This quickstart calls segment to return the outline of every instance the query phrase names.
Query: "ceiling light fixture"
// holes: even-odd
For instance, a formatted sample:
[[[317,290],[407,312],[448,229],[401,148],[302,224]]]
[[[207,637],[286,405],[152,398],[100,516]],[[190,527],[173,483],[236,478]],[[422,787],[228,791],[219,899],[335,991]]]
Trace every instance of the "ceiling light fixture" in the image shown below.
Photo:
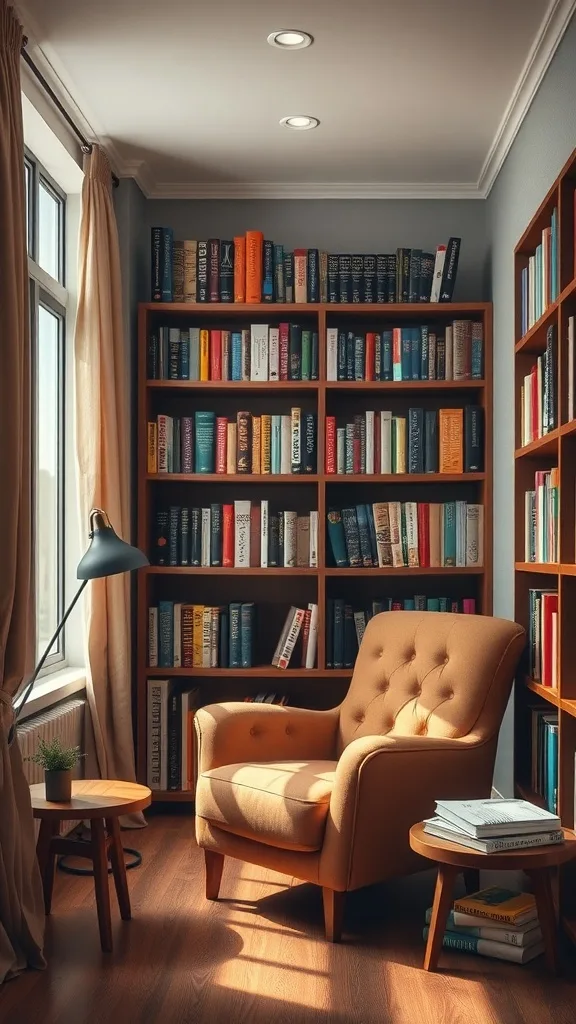
[[[313,37],[309,34],[295,29],[278,30],[270,34],[267,38],[267,42],[272,46],[282,49],[298,49],[305,48],[311,45],[313,41]]]
[[[308,130],[317,127],[320,123],[319,119],[306,115],[292,115],[282,118],[279,122],[281,125],[294,130]]]

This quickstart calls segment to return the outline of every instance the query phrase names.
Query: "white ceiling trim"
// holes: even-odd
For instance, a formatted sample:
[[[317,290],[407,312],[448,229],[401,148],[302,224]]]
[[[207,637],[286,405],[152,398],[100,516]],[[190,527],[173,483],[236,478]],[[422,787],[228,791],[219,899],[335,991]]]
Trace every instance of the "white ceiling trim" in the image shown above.
[[[560,42],[576,9],[576,0],[552,0],[539,32],[535,39],[482,168],[478,183],[478,190],[484,197],[488,196],[502,167]]]
[[[474,183],[417,183],[299,182],[273,183],[269,182],[179,183],[155,183],[142,179],[143,166],[138,172],[125,175],[134,177],[147,198],[176,199],[378,199],[480,199],[484,198]]]

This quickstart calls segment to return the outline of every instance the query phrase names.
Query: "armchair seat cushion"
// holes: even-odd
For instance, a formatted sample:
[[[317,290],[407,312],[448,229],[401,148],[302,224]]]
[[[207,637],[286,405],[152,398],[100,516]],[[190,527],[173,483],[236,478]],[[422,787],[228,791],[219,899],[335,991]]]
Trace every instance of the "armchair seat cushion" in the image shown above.
[[[225,765],[199,774],[196,793],[196,814],[220,828],[259,842],[284,849],[306,852],[318,851],[322,845],[337,761],[279,761],[261,763],[247,762]]]

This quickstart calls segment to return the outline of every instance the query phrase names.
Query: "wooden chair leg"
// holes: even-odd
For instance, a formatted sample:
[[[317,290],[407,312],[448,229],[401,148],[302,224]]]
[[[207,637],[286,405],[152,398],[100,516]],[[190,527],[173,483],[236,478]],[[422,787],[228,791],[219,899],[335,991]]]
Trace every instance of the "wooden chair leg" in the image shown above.
[[[341,942],[345,899],[345,892],[337,891],[323,886],[323,900],[326,941],[337,943]]]
[[[108,952],[112,951],[112,933],[108,878],[108,857],[106,836],[103,819],[91,819],[91,842],[95,890],[101,945],[103,951]]]
[[[474,894],[480,890],[480,871],[477,869],[473,869],[464,869],[462,873],[464,879],[464,883],[467,895]]]
[[[424,970],[432,972],[436,969],[441,948],[448,914],[452,901],[454,882],[459,871],[457,867],[449,865],[439,864],[430,924],[424,960]]]
[[[224,855],[216,851],[204,849],[205,871],[206,899],[214,901],[218,899],[219,892],[224,864]]]
[[[552,973],[556,975],[560,973],[560,964],[558,940],[558,929],[553,896],[551,871],[547,868],[535,871],[528,872],[532,882],[544,944],[544,955],[547,966]]]
[[[131,920],[131,909],[124,855],[121,838],[120,824],[117,817],[106,818],[106,829],[112,841],[109,847],[109,855],[121,917],[124,920]]]
[[[50,915],[56,856],[52,849],[52,838],[59,833],[60,822],[46,819],[41,819],[36,849],[37,858],[42,881],[44,901],[45,914]]]

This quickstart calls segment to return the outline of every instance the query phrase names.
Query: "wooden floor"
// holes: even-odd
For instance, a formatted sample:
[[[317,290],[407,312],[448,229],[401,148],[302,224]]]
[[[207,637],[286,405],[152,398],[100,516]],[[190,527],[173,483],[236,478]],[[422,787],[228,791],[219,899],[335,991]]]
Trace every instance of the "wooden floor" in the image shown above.
[[[90,880],[57,873],[52,915],[47,924],[47,971],[28,973],[0,989],[0,1024],[205,1024],[453,1024],[575,1024],[576,986],[570,955],[563,980],[548,979],[541,961],[522,967],[462,954],[443,953],[441,974],[427,975],[422,970],[422,916],[432,897],[433,875],[429,873],[350,896],[347,907],[344,944],[334,947],[323,941],[321,899],[317,888],[230,860],[225,868],[219,903],[208,903],[203,897],[202,856],[194,845],[191,812],[150,817],[147,830],[123,833],[124,842],[143,851],[143,866],[129,873],[134,920],[123,924],[114,906],[114,953],[101,954]]]

